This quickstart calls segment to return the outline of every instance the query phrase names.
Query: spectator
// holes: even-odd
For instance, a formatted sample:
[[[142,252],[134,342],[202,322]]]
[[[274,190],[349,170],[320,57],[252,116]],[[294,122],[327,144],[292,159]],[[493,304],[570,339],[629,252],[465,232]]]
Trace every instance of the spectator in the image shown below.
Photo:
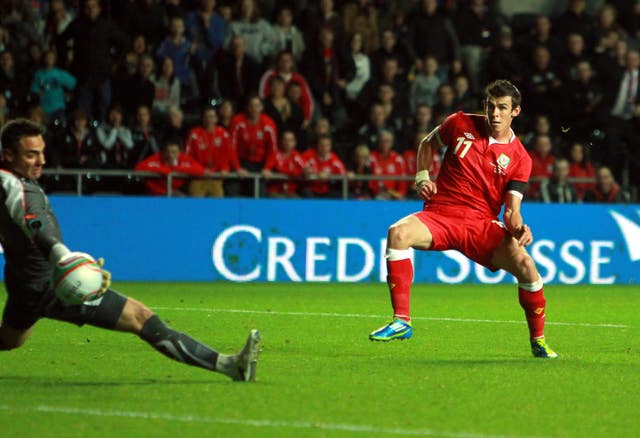
[[[379,47],[378,15],[375,7],[370,0],[353,0],[346,3],[343,9],[343,14],[345,34],[349,37],[357,32],[363,35],[363,51],[366,53],[371,53]]]
[[[77,109],[72,112],[68,127],[61,136],[58,141],[57,148],[60,158],[60,164],[66,168],[96,168],[100,166],[102,159],[100,153],[100,146],[95,131],[88,122],[87,116],[82,109]]]
[[[137,79],[140,58],[133,50],[126,53],[122,62],[117,65],[112,77],[112,103],[113,103],[123,106],[125,102],[132,100],[135,97],[131,95],[137,91],[134,88],[132,91],[132,85]],[[130,119],[131,123],[134,120]]]
[[[438,4],[437,0],[420,0],[418,12],[411,19],[409,27],[408,41],[409,45],[415,52],[415,57],[422,59],[428,54],[432,54],[436,59],[445,76],[454,63],[460,64],[460,47],[458,37],[450,20],[438,12]]]
[[[57,60],[57,56],[55,50],[47,50],[43,56],[43,64],[41,69],[37,71],[31,85],[31,91],[39,96],[39,102],[45,114],[47,122],[51,122],[56,118],[62,123],[66,123],[66,98],[65,93],[74,89],[77,81],[75,77],[65,70],[58,68],[56,64]]]
[[[453,80],[453,87],[455,98],[455,107],[459,110],[470,113],[481,111],[482,106],[479,100],[473,92],[470,87],[469,79],[463,75],[458,75]]]
[[[563,158],[559,158],[555,160],[553,165],[552,176],[548,179],[543,180],[540,187],[540,194],[541,200],[545,203],[573,203],[577,201],[576,191],[572,184],[568,181],[569,173],[569,163],[567,159]]]
[[[525,101],[528,102],[529,112],[531,116],[542,114],[550,115],[551,120],[555,121],[561,112],[561,104],[560,95],[562,88],[562,82],[559,75],[551,66],[551,55],[548,49],[543,46],[538,46],[534,51],[532,68],[524,85]]]
[[[394,150],[394,136],[391,131],[383,130],[380,133],[376,150],[371,152],[372,159],[380,170],[380,174],[385,176],[402,177],[407,175],[405,162],[402,156]],[[394,200],[400,200],[405,198],[407,193],[407,182],[399,180],[381,180],[378,185],[377,199]]]
[[[386,123],[392,128],[394,134],[396,145],[402,145],[403,150],[406,139],[405,127],[408,116],[408,109],[397,104],[395,98],[396,93],[393,87],[389,84],[383,83],[379,85],[377,95],[377,101],[382,107],[385,114]]]
[[[25,75],[20,74],[16,68],[14,54],[10,50],[6,50],[0,53],[0,92],[4,94],[9,112],[13,114],[19,114],[25,110],[29,106],[30,102],[29,87],[30,87],[29,78]]]
[[[274,30],[275,44],[275,51],[280,52],[285,51],[291,53],[295,63],[300,63],[305,49],[305,43],[303,33],[293,23],[293,13],[290,7],[284,6],[278,13],[277,22],[273,29]]]
[[[285,82],[283,78],[279,76],[274,76],[270,82],[270,92],[268,97],[264,102],[264,112],[276,123],[277,132],[283,132],[286,130],[294,132],[297,138],[301,138],[304,121],[303,111],[297,103],[293,101],[286,95]]]
[[[624,57],[621,63],[618,57],[618,47],[621,40],[620,33],[613,31],[608,31],[601,36],[592,50],[593,54],[593,67],[598,78],[603,84],[612,81],[615,77],[619,70],[624,70]],[[627,48],[626,41],[622,40],[625,53]]]
[[[423,104],[431,107],[437,102],[437,91],[442,82],[438,74],[438,61],[433,55],[426,55],[421,64],[422,68],[418,70],[411,85],[410,92],[410,109],[415,112],[418,105]]]
[[[226,30],[226,23],[223,17],[215,10],[217,1],[215,0],[199,0],[199,9],[188,12],[185,16],[185,23],[187,38],[195,44],[193,64],[198,81],[200,90],[207,90],[207,76],[211,71],[215,60],[222,48],[224,41]]]
[[[563,83],[567,84],[572,80],[576,80],[576,67],[579,62],[591,60],[587,54],[587,50],[584,39],[579,33],[569,33],[566,38],[566,47],[563,54],[560,59],[559,72]]]
[[[358,129],[357,134],[357,144],[365,144],[371,148],[369,149],[376,148],[378,143],[380,132],[384,130],[392,130],[392,126],[388,123],[384,109],[382,105],[378,103],[374,103],[370,108],[369,117],[369,121]]]
[[[347,83],[355,73],[355,66],[349,62],[349,58],[343,52],[341,47],[335,45],[333,29],[324,28],[320,31],[318,44],[306,51],[303,63],[305,73],[312,91],[317,100],[317,112],[330,119],[336,131],[343,129],[347,123],[348,117],[342,102],[345,88]],[[310,115],[305,111],[306,127],[310,121]]]
[[[304,171],[305,163],[300,153],[296,150],[297,142],[295,133],[290,130],[283,130],[280,136],[280,146],[276,152],[268,157],[262,172],[263,177],[267,180],[266,187],[266,192],[268,196],[276,198],[297,198],[300,182],[296,179],[300,178]],[[283,180],[268,181],[274,176],[285,176],[289,179]]]
[[[534,149],[534,143],[539,136],[548,136],[552,145],[552,149],[551,153],[554,155],[560,155],[564,149],[564,145],[562,139],[557,135],[552,127],[551,122],[546,115],[539,115],[534,117],[532,125],[532,129],[524,134],[522,141],[528,150]]]
[[[172,105],[167,110],[167,117],[165,123],[162,124],[161,137],[163,139],[173,138],[184,139],[186,138],[188,130],[184,120],[184,114],[180,108]]]
[[[162,59],[160,67],[160,73],[151,76],[151,82],[153,83],[155,93],[152,106],[152,111],[154,115],[158,116],[162,119],[166,119],[168,109],[172,106],[180,107],[180,83],[175,74],[173,61],[169,56]]]
[[[434,117],[436,124],[441,124],[445,118],[456,111],[456,97],[452,86],[448,83],[443,83],[438,88],[438,99],[433,108]]]
[[[471,88],[473,92],[480,92],[481,69],[485,62],[487,53],[492,45],[496,35],[498,34],[500,24],[496,11],[486,4],[486,0],[470,0],[459,5],[455,18],[455,25],[461,46],[460,53],[465,69],[469,76]]]
[[[635,124],[640,116],[640,88],[638,84],[640,77],[640,53],[636,50],[629,50],[626,55],[626,68],[618,74],[616,80],[609,85],[605,92],[605,100],[603,105],[609,113],[606,131],[606,148],[595,157],[599,163],[607,163],[615,174],[621,175],[628,170],[628,161],[632,150],[638,143],[639,136]]]
[[[606,34],[612,31],[615,32],[625,38],[628,38],[628,33],[624,27],[618,22],[618,11],[614,5],[606,3],[601,8],[598,14],[594,31],[594,41],[598,41]]]
[[[60,47],[64,47],[64,55],[61,60],[63,65],[70,58],[71,64],[70,70],[78,80],[78,104],[90,119],[104,120],[109,106],[111,102],[112,94],[110,77],[113,60],[112,54],[123,52],[127,45],[127,37],[119,28],[101,15],[101,5],[99,0],[85,0],[83,14],[74,20],[60,36]],[[113,47],[117,48],[114,53]]]
[[[149,45],[145,36],[138,33],[133,36],[131,44],[131,52],[135,53],[139,59],[144,55],[150,55],[150,50]]]
[[[160,151],[160,140],[158,135],[153,127],[151,113],[149,107],[143,105],[138,108],[136,112],[136,123],[132,132],[134,143],[133,151],[131,150],[129,168],[135,164]]]
[[[497,45],[490,49],[487,55],[486,68],[486,77],[488,82],[500,79],[508,79],[518,86],[522,86],[524,78],[524,65],[522,61],[522,53],[514,47],[514,43],[511,28],[505,26],[500,31]]]
[[[192,98],[199,95],[199,88],[193,71],[190,66],[192,53],[196,50],[196,45],[185,36],[185,27],[184,20],[180,17],[174,17],[170,19],[169,34],[161,43],[157,49],[155,55],[158,60],[168,57],[173,60],[175,73],[180,82],[183,96],[182,97]]]
[[[306,78],[295,70],[295,66],[292,54],[288,52],[281,52],[277,55],[275,68],[270,69],[265,72],[260,79],[259,94],[261,98],[265,98],[269,96],[270,90],[270,82],[274,77],[278,77],[282,78],[287,86],[292,83],[299,84],[301,91],[301,95],[299,100],[295,102],[299,105],[303,112],[304,119],[304,123],[303,127],[306,128],[309,124],[313,115],[314,109],[314,103],[312,93]]]
[[[588,138],[592,131],[598,127],[598,123],[601,119],[601,103],[604,96],[604,92],[600,83],[594,75],[590,62],[586,60],[581,60],[575,66],[575,78],[569,82],[566,92],[567,96],[568,106],[572,110],[565,115],[566,125],[571,128],[567,133],[572,139]]]
[[[586,2],[585,0],[569,0],[569,5],[567,9],[556,18],[554,25],[555,32],[561,39],[572,33],[577,33],[583,36],[586,41],[593,41],[594,33],[594,25],[595,21],[593,17],[587,13],[585,8]]]
[[[372,76],[363,90],[359,99],[363,108],[368,108],[376,100],[379,87],[382,84],[387,84],[392,86],[396,92],[395,99],[395,104],[401,108],[409,108],[409,96],[410,90],[405,76],[401,75],[399,72],[397,59],[393,58],[389,58],[384,61],[382,72],[382,76],[378,78]]]
[[[374,199],[378,191],[378,181],[374,180],[363,180],[355,179],[356,177],[373,176],[378,176],[380,172],[375,162],[372,160],[370,151],[367,145],[363,144],[359,144],[354,148],[353,153],[352,160],[348,168],[347,175],[349,181],[349,198],[361,200]]]
[[[231,124],[232,119],[235,114],[234,105],[231,100],[226,99],[221,102],[218,108],[218,116],[219,120],[218,124],[225,129],[230,132]]]
[[[569,169],[569,178],[591,179],[595,178],[595,170],[586,153],[583,144],[579,142],[573,142],[569,151],[570,162]],[[576,196],[578,200],[582,200],[588,190],[592,190],[594,186],[593,182],[583,181],[579,182],[572,182],[576,192]]]
[[[261,65],[265,64],[275,52],[276,43],[272,26],[268,21],[262,19],[258,5],[257,0],[242,0],[237,2],[238,8],[235,15],[235,19],[229,23],[225,41],[225,47],[229,47],[230,43],[235,36],[242,36],[246,44],[246,53]]]
[[[615,180],[610,168],[606,166],[602,166],[597,169],[596,176],[596,182],[595,187],[591,190],[587,191],[584,198],[584,202],[589,203],[624,203],[629,202],[629,196],[623,191]]]
[[[336,45],[344,48],[346,39],[345,35],[343,19],[334,7],[334,0],[319,0],[319,10],[315,11],[313,7],[305,8],[302,19],[304,32],[305,44],[307,48],[313,47],[318,41],[320,30],[327,27],[333,29]],[[310,5],[312,7],[313,1]]]
[[[230,100],[237,106],[241,105],[245,102],[248,95],[258,90],[261,71],[260,66],[253,58],[246,54],[245,45],[245,38],[239,35],[232,38],[228,50],[224,54],[218,68],[218,72],[219,94],[222,98]]]
[[[108,121],[99,125],[96,130],[97,138],[100,145],[105,154],[104,163],[104,168],[115,169],[123,169],[130,168],[131,161],[130,156],[134,143],[132,132],[123,122],[123,111],[121,105],[115,104],[110,107],[108,114]]]
[[[138,65],[138,71],[131,82],[126,84],[126,88],[118,93],[122,98],[121,102],[125,116],[125,120],[133,120],[137,110],[140,106],[151,108],[153,104],[155,96],[155,87],[152,79],[155,67],[153,59],[150,55],[143,55],[140,59]]]
[[[238,172],[240,176],[245,176],[250,172],[261,172],[267,159],[270,154],[275,153],[278,143],[278,135],[276,126],[272,119],[263,112],[263,105],[260,97],[254,94],[248,98],[245,112],[235,115],[232,120],[230,133],[233,148],[237,155],[231,163],[231,168]],[[237,181],[230,181],[227,188],[228,193],[233,196],[250,195],[254,186],[250,184],[243,184]]]
[[[345,65],[342,66],[342,71],[348,71],[350,66],[354,68],[354,73],[350,80],[348,78],[345,86],[345,102],[347,110],[352,117],[358,118],[358,114],[360,110],[356,102],[359,95],[362,90],[371,77],[371,64],[369,56],[362,51],[362,34],[358,33],[354,33],[349,40],[349,45],[350,51],[345,61]]]
[[[56,47],[59,37],[66,29],[73,20],[74,16],[73,12],[67,9],[64,0],[52,0],[49,6],[49,10],[44,29],[45,40],[45,44],[52,49],[56,48],[58,53],[62,53],[59,47]]]
[[[123,29],[130,35],[142,35],[149,42],[152,47],[156,47],[160,42],[164,36],[165,22],[165,9],[162,2],[151,0],[133,0],[125,3],[123,22]]]
[[[533,59],[534,55],[535,49],[540,46],[546,47],[550,54],[555,59],[561,55],[563,46],[562,42],[552,31],[553,24],[550,18],[545,15],[539,15],[535,20],[531,34],[525,37],[522,43],[518,45],[518,52],[522,54],[523,59],[528,60]]]
[[[230,136],[226,129],[217,125],[218,121],[218,116],[215,108],[208,107],[203,110],[202,117],[202,125],[192,128],[189,132],[185,145],[185,152],[201,165],[208,173],[228,173],[231,168],[231,162],[235,159]],[[223,181],[219,179],[193,179],[189,187],[189,195],[196,197],[224,197]]]
[[[197,177],[203,175],[205,171],[203,167],[191,157],[180,150],[180,143],[178,139],[167,139],[164,144],[161,151],[157,152],[136,164],[135,171],[149,171],[154,172],[160,175],[166,176],[173,172],[185,173],[193,177]],[[166,178],[160,178],[146,177],[144,183],[148,194],[162,196],[168,195],[168,184]],[[171,196],[185,196],[183,189],[187,183],[187,179],[182,177],[172,178]]]
[[[539,194],[541,180],[542,181],[552,176],[553,164],[555,160],[555,157],[552,153],[552,146],[550,138],[548,135],[539,135],[534,140],[532,149],[529,153],[532,159],[532,163],[531,180],[529,189],[529,193],[532,199],[540,199],[540,192]]]
[[[311,180],[302,191],[304,197],[325,198],[339,198],[341,191],[341,185],[340,181],[327,180],[327,176],[346,175],[346,170],[344,164],[336,154],[332,152],[332,138],[328,135],[323,135],[317,139],[316,147],[308,149],[303,155],[305,165],[304,176]]]
[[[418,134],[431,132],[435,128],[435,124],[433,122],[433,115],[432,108],[427,105],[423,104],[419,104],[413,114],[412,120],[410,120],[407,132],[411,135],[408,136],[409,139],[414,138]]]
[[[395,33],[392,30],[388,29],[382,31],[381,38],[381,44],[378,49],[370,53],[371,65],[375,67],[371,73],[375,76],[379,77],[383,74],[381,69],[384,64],[384,61],[389,58],[394,58],[398,61],[399,73],[404,76],[407,75],[413,63],[412,57],[406,46],[398,43]]]

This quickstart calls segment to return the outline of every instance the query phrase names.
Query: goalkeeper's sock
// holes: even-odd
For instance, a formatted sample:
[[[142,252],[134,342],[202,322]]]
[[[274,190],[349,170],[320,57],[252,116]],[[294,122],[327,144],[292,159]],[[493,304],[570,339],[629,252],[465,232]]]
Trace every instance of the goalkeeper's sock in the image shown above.
[[[388,248],[386,252],[388,276],[387,280],[394,312],[394,318],[399,318],[410,322],[410,290],[413,279],[413,267],[409,250],[398,250]]]
[[[220,354],[205,345],[185,334],[174,330],[166,325],[157,315],[154,315],[146,321],[140,333],[140,337],[149,343],[157,350],[166,356],[177,361],[230,375],[233,370],[233,360],[232,356]]]
[[[524,310],[528,325],[530,334],[532,340],[544,337],[545,313],[546,300],[543,291],[543,284],[540,277],[538,280],[532,283],[519,283],[519,301],[521,306]]]

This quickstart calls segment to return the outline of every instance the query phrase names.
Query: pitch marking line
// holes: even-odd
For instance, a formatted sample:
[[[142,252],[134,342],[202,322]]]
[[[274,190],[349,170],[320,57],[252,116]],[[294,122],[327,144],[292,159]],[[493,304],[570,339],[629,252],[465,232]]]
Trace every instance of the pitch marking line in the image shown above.
[[[147,420],[159,420],[188,423],[223,424],[264,428],[307,429],[313,430],[340,431],[373,434],[386,434],[420,436],[435,436],[453,438],[542,438],[544,437],[494,435],[460,432],[447,432],[428,429],[407,429],[378,427],[370,425],[363,425],[343,423],[317,423],[302,421],[268,420],[221,417],[210,417],[186,415],[177,415],[168,413],[152,412],[108,410],[42,405],[16,408],[5,405],[0,405],[0,411],[27,411],[32,412],[120,418],[129,418]]]
[[[331,317],[362,318],[388,319],[389,315],[352,314],[322,312],[300,312],[272,311],[241,309],[228,309],[206,308],[180,307],[152,307],[157,310],[186,311],[220,313],[235,313],[260,314],[282,316],[308,316]],[[524,320],[501,320],[479,319],[439,317],[427,317],[413,316],[413,320],[443,321],[448,322],[458,322],[508,324],[526,324]],[[603,323],[596,323],[546,322],[546,325],[589,327],[612,328],[631,328],[632,326],[623,324]]]

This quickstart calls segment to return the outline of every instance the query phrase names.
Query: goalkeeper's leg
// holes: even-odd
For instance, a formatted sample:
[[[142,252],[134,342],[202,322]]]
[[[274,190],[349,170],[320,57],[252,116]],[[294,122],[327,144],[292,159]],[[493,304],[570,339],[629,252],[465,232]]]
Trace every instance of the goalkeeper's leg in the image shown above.
[[[252,331],[244,348],[237,355],[230,355],[222,354],[184,333],[175,330],[168,326],[156,315],[143,304],[128,297],[115,329],[135,333],[164,355],[177,361],[191,365],[222,373],[236,380],[253,380],[259,346],[259,335],[257,331]]]

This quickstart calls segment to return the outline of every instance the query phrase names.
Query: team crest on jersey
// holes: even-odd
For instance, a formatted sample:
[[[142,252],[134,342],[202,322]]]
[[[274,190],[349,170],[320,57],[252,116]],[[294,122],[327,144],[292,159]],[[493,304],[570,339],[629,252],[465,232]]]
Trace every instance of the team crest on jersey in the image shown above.
[[[510,157],[503,153],[501,153],[497,158],[495,163],[491,163],[494,169],[494,172],[499,175],[506,175],[506,171],[511,159]]]
[[[468,139],[471,140],[475,140],[475,138],[472,134],[468,132],[464,132],[464,136]]]

